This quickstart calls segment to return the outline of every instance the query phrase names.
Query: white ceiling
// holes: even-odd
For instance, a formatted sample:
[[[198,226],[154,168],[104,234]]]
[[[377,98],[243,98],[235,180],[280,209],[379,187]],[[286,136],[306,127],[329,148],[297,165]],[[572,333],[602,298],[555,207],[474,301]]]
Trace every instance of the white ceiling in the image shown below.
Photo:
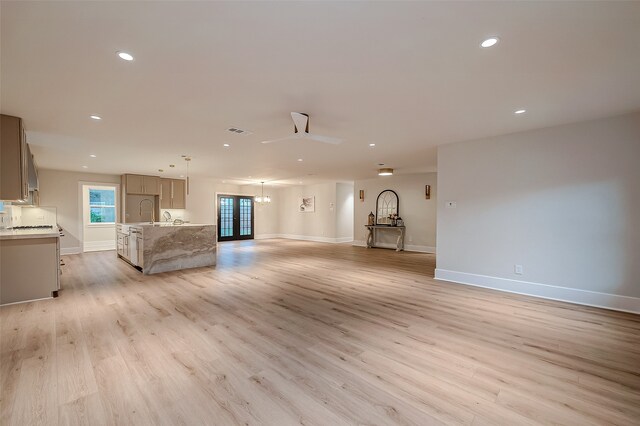
[[[349,180],[376,176],[377,163],[384,163],[401,174],[436,170],[436,145],[628,112],[640,108],[640,2],[387,2],[228,2],[1,2],[1,113],[23,116],[39,167],[107,173],[154,173],[176,163],[172,176],[185,172],[181,154],[192,155],[191,174],[245,182],[262,180],[293,183],[326,179]],[[345,139],[339,146],[297,140],[263,146],[259,141],[287,136],[292,132],[291,111],[310,113],[311,132]],[[490,49],[479,49],[480,41],[497,34],[502,42]],[[121,61],[114,53],[120,49],[134,54],[134,62]],[[224,130],[233,125],[254,133],[243,137]],[[88,118],[90,113],[104,117],[99,123]],[[527,114],[513,115],[518,108],[527,108]]]

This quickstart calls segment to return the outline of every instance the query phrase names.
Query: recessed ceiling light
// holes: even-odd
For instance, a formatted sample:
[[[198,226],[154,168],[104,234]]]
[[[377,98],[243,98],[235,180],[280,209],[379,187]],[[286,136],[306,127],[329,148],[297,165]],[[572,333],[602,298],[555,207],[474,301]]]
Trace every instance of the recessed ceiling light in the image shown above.
[[[96,158],[97,156],[94,154],[93,154],[88,155],[92,158]]]
[[[97,115],[90,115],[90,118],[94,120],[100,120],[103,118]]]
[[[479,45],[483,48],[487,48],[491,47],[495,45],[499,42],[499,38],[497,37],[491,37],[486,39]]]
[[[514,111],[515,114],[522,114],[526,112],[526,110],[525,109],[522,109]]]
[[[158,169],[158,173],[159,172],[161,173],[165,171],[162,169]]]
[[[388,176],[393,175],[393,169],[391,168],[381,168],[380,170],[379,168],[378,175],[381,176]]]
[[[82,168],[86,168],[85,169],[89,167],[85,165],[82,165]]]
[[[225,147],[229,147],[231,145],[227,143],[226,143],[222,145]]]
[[[129,53],[121,51],[118,51],[117,53],[120,58],[127,61],[133,61],[134,59],[134,57]]]
[[[369,147],[374,147],[377,145],[374,143],[369,143]]]
[[[181,178],[184,178],[184,175],[180,175]]]
[[[298,162],[302,162],[304,160],[302,158],[298,158],[297,160]]]

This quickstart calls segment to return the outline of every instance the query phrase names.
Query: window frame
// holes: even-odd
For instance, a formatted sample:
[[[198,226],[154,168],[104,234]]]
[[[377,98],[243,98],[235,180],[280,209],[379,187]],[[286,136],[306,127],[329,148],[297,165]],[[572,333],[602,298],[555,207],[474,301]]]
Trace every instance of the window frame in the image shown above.
[[[85,225],[88,227],[109,227],[115,225],[117,222],[117,202],[118,192],[116,187],[107,186],[99,185],[87,185],[87,202],[89,218],[89,222]],[[104,191],[106,190],[113,191],[114,197],[114,205],[91,204],[91,190],[97,190]],[[91,208],[112,208],[114,212],[114,222],[92,222],[91,213]]]

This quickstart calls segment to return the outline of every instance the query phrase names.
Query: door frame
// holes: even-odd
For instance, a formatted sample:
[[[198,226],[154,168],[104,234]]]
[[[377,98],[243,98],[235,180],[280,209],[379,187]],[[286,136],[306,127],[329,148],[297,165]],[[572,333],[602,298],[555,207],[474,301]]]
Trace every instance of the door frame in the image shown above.
[[[228,241],[247,240],[255,238],[255,204],[253,195],[220,193],[216,192],[216,201],[215,206],[217,230],[217,241],[220,242]],[[233,197],[234,201],[233,206],[233,225],[234,237],[220,237],[221,230],[220,203],[220,197]],[[238,200],[242,198],[251,200],[251,234],[247,235],[240,235],[240,224],[239,220],[240,214],[240,204]]]
[[[116,205],[116,224],[121,222],[120,212],[121,206],[121,187],[120,183],[106,182],[99,182],[80,180],[78,183],[77,199],[78,201],[77,205],[78,211],[77,231],[79,248],[78,246],[78,253],[82,253],[85,252],[84,247],[84,239],[85,235],[84,230],[85,225],[84,218],[85,205],[84,204],[84,186],[97,186],[114,187],[116,192],[116,197],[115,201]],[[117,245],[115,233],[114,234],[114,241]],[[75,250],[73,253],[63,253],[66,254],[76,254]]]

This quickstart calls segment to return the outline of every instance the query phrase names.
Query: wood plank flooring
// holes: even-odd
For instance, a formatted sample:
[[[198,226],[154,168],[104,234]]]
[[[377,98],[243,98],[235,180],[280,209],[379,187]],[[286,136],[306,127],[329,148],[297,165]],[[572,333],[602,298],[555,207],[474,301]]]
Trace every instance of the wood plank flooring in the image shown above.
[[[475,425],[640,425],[640,316],[549,301],[433,280],[434,255],[285,240],[267,240],[220,244],[217,267],[143,276],[108,252],[66,256],[62,293],[58,299],[0,307],[0,425],[143,425],[147,424],[170,425],[330,425],[353,424],[433,425],[448,424]]]

